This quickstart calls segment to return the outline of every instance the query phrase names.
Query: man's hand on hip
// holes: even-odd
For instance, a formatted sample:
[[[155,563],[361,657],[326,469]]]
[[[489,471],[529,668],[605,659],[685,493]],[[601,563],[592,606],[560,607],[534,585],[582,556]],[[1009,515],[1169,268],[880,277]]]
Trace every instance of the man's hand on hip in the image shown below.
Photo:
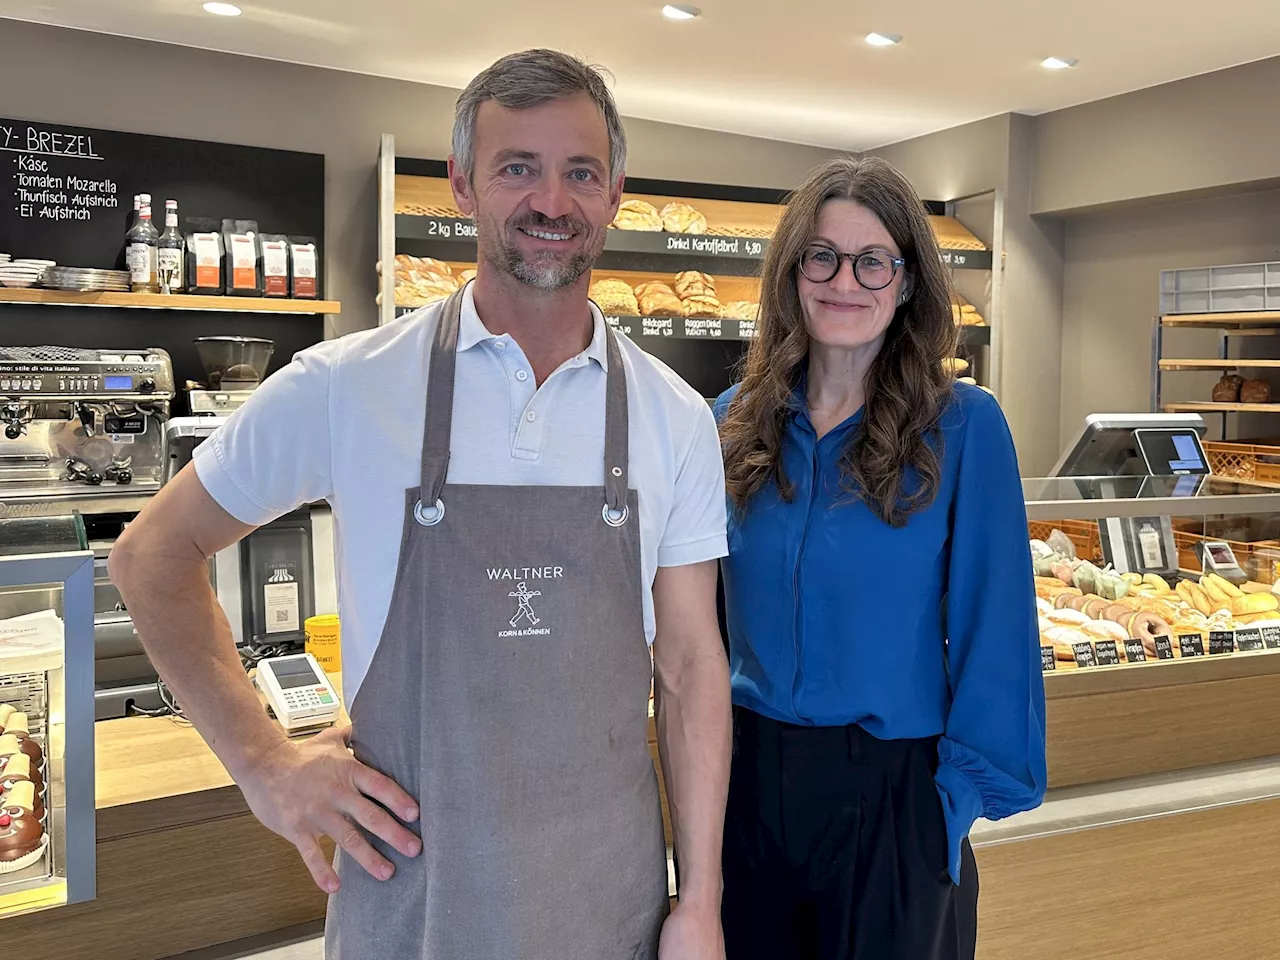
[[[320,836],[328,836],[374,878],[388,881],[395,870],[390,862],[374,850],[365,833],[373,834],[409,858],[420,854],[422,841],[401,823],[417,822],[419,814],[418,804],[390,778],[358,762],[348,750],[349,727],[328,730],[305,742],[284,742],[264,755],[249,773],[239,778],[239,784],[253,813],[266,826],[295,845],[319,888],[333,894],[339,887],[338,877],[320,846]]]
[[[659,960],[725,960],[725,947],[719,911],[713,908],[690,903],[678,905],[668,918],[662,930],[659,948]]]

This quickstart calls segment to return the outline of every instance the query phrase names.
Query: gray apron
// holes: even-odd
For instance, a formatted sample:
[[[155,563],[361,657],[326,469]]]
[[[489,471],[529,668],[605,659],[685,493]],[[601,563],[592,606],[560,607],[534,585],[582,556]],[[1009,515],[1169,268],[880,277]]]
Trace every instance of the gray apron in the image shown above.
[[[627,378],[615,336],[609,332],[602,486],[447,485],[461,292],[443,307],[431,353],[420,486],[406,491],[400,558],[388,617],[372,663],[351,708],[354,753],[362,762],[391,776],[420,802],[423,854],[408,859],[377,839],[373,844],[397,869],[392,881],[378,882],[341,851],[336,860],[342,888],[329,901],[325,957],[337,960],[653,960],[668,907],[666,859],[656,776],[645,735],[652,666],[643,626],[638,495],[628,488]]]

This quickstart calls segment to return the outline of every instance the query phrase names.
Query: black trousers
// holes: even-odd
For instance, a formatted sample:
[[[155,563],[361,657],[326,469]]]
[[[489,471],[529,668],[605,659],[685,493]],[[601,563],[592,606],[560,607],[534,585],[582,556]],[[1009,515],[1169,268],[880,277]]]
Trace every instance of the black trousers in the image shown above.
[[[973,960],[976,941],[978,878],[973,854],[966,840],[960,887],[949,880],[944,815],[933,778],[937,765],[936,739],[881,741],[856,726],[819,728],[790,726],[735,707],[733,757],[723,857],[724,890],[723,921],[729,960]]]

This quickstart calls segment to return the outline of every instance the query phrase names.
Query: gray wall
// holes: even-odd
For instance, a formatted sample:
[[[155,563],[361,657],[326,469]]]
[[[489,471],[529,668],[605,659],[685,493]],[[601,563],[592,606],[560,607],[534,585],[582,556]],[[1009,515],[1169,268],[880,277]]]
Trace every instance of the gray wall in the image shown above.
[[[1280,91],[1280,57],[1268,59],[1046,114],[1035,119],[1036,147],[1032,211],[1039,213],[1056,212],[1198,192],[1231,190],[1280,178],[1280,125],[1276,122]]]
[[[993,315],[993,354],[1001,356],[1000,368],[988,375],[997,390],[1017,446],[1020,468],[1024,475],[1041,475],[1053,465],[1059,451],[1056,426],[1060,416],[1059,357],[1062,317],[1063,226],[1057,219],[1032,217],[1031,209],[1035,119],[1007,114],[874,150],[905,174],[924,198],[943,200],[980,196],[957,206],[957,215],[994,249],[994,270],[988,281],[997,290]],[[977,277],[968,271],[956,271],[958,288],[972,301]],[[995,196],[1003,203],[1003,219],[995,217]],[[983,221],[1001,223],[996,232],[984,228]]]
[[[326,238],[327,295],[343,302],[343,315],[327,330],[330,336],[376,325],[377,196],[376,161],[380,134],[395,133],[399,155],[441,159],[447,157],[455,90],[0,19],[0,116],[143,133],[324,153],[327,167]],[[831,155],[830,151],[640,120],[626,121],[631,145],[629,172],[636,176],[786,188],[794,186],[809,168]],[[274,104],[289,103],[288,112],[268,107],[268,90]],[[125,90],[144,91],[142,108]]]
[[[1280,259],[1280,190],[1262,193],[1171,204],[1067,220],[1062,349],[1061,441],[1077,432],[1085,415],[1092,412],[1144,412],[1150,409],[1153,318],[1158,310],[1158,275],[1164,269]],[[1166,357],[1216,356],[1217,333],[1200,331],[1179,331],[1166,342]],[[1219,374],[1179,373],[1167,375],[1166,399],[1206,400]],[[1242,417],[1239,427],[1243,436],[1280,436],[1280,422],[1274,417]],[[1259,356],[1280,357],[1280,337],[1255,341],[1232,341]]]

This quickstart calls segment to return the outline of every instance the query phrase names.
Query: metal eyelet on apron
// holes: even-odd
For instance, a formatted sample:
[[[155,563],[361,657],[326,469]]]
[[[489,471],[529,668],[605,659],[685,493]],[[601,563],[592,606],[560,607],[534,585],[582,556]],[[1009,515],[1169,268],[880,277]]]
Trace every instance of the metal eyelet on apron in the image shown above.
[[[626,524],[629,517],[629,506],[624,505],[621,511],[613,511],[607,503],[602,507],[602,517],[605,523],[611,527],[620,527]]]
[[[444,518],[445,508],[443,500],[438,498],[433,508],[424,508],[422,501],[418,500],[413,511],[414,518],[420,525],[429,527],[437,525]],[[427,509],[434,511],[431,515],[427,513]]]

